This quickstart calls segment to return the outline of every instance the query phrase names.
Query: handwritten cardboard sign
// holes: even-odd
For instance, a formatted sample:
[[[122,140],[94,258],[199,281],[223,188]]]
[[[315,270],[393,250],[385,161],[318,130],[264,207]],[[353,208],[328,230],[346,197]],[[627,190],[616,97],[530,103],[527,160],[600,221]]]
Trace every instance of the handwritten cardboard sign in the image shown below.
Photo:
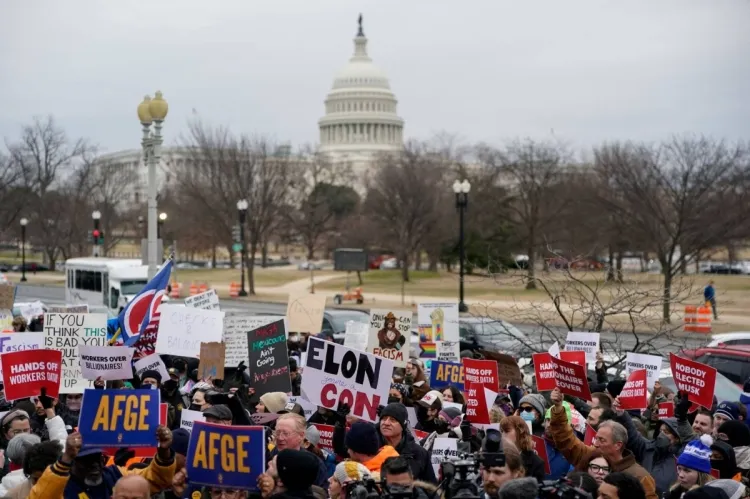
[[[501,386],[510,383],[510,384],[518,387],[522,386],[523,380],[523,376],[518,365],[518,363],[512,356],[497,352],[492,352],[485,350],[480,350],[480,351],[486,359],[495,361],[498,366],[498,370],[499,382]]]
[[[219,310],[220,308],[219,297],[217,293],[213,288],[205,292],[185,298],[184,302],[186,307],[199,308],[209,310]]]
[[[200,354],[200,344],[204,342],[222,342],[224,312],[212,310],[199,309],[169,304],[162,304],[159,309],[161,314],[158,334],[155,347],[155,352],[161,354],[197,358]]]
[[[62,379],[59,393],[83,393],[84,389],[91,387],[93,382],[84,378],[80,363],[79,346],[106,346],[107,340],[107,314],[100,314],[46,313],[44,321],[44,348],[62,351]]]
[[[11,310],[13,307],[15,299],[15,286],[11,284],[0,284],[0,310]]]
[[[312,294],[305,292],[303,293],[289,294],[287,312],[287,316],[289,323],[289,332],[302,333],[317,334],[321,331],[326,299],[325,295],[321,294]]]
[[[252,316],[242,315],[240,316],[225,316],[223,327],[223,340],[225,344],[225,367],[234,367],[244,361],[247,366],[249,361],[248,356],[248,332],[257,328],[271,323],[280,320],[281,316]]]
[[[223,343],[217,342],[201,343],[200,348],[199,379],[224,379],[225,355],[225,348]]]
[[[247,333],[248,343],[249,372],[251,377],[251,384],[254,388],[257,397],[270,392],[280,392],[287,393],[292,391],[289,370],[289,360],[284,321],[280,319],[274,322],[257,328]]]

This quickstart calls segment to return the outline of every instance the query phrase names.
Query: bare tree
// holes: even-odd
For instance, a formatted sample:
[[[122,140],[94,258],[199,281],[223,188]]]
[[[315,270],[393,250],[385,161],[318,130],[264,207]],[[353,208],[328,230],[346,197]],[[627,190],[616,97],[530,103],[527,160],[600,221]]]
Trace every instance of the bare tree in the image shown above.
[[[606,144],[596,151],[596,166],[601,183],[617,191],[618,196],[603,196],[599,199],[607,209],[627,223],[627,229],[651,251],[655,253],[661,265],[663,280],[662,311],[665,323],[671,320],[671,301],[675,275],[684,269],[685,263],[706,249],[748,235],[748,222],[746,214],[750,199],[748,184],[749,174],[746,148],[741,144],[732,144],[703,137],[677,137],[657,147],[631,143],[621,144]]]
[[[423,244],[431,231],[435,230],[441,222],[440,207],[450,202],[450,188],[448,182],[449,171],[446,164],[423,143],[409,142],[399,155],[381,157],[376,166],[376,171],[368,187],[364,211],[376,225],[381,243],[395,250],[402,265],[402,281],[409,281],[409,267],[411,263],[411,257]]]
[[[95,207],[101,212],[102,229],[105,235],[104,251],[105,255],[124,239],[130,236],[135,228],[129,200],[125,200],[125,195],[138,180],[138,171],[134,168],[114,163],[104,160],[94,160],[86,182]]]

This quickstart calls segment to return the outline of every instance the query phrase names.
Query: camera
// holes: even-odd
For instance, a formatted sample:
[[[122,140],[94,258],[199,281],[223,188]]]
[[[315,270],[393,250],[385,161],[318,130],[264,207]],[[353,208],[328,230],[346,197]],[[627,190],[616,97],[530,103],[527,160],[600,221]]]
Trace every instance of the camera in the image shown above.
[[[573,486],[570,481],[565,478],[562,478],[556,481],[548,480],[539,485],[538,494],[538,499],[551,499],[555,498],[570,499],[592,499],[592,496],[587,492],[582,489]]]
[[[346,494],[346,499],[373,499],[381,497],[381,492],[376,481],[373,479],[366,477],[364,480],[348,483],[345,488]]]

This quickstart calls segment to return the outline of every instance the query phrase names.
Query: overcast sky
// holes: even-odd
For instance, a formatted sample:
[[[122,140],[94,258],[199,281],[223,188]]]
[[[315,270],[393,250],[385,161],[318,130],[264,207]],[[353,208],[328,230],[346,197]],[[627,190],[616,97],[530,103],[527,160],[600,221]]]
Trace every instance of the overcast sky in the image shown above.
[[[429,0],[170,0],[108,1],[50,0],[20,1],[4,0],[0,17],[0,137],[12,138],[35,115],[53,114],[71,136],[86,136],[107,152],[139,147],[140,133],[135,110],[144,94],[162,90],[171,107],[165,126],[167,144],[174,143],[194,109],[210,123],[227,125],[237,132],[260,133],[297,144],[318,140],[317,125],[334,75],[352,55],[357,15],[362,12],[371,57],[387,74],[398,99],[407,137],[426,138],[438,131],[455,132],[467,140],[496,142],[518,136],[545,138],[552,134],[582,148],[608,139],[661,139],[675,132],[698,132],[733,138],[750,136],[750,0],[489,0],[483,1]]]

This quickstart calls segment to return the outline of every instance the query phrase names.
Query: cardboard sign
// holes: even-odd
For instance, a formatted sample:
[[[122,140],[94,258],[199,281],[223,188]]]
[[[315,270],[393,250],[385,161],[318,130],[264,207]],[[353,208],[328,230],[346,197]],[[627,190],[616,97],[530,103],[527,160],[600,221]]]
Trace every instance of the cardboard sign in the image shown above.
[[[62,373],[60,393],[83,393],[84,389],[92,387],[94,382],[83,378],[78,346],[106,346],[107,340],[107,314],[88,314],[46,313],[44,320],[44,348],[62,351]]]
[[[640,369],[647,369],[647,389],[652,391],[656,381],[658,381],[663,362],[663,358],[659,356],[644,354],[628,352],[626,356],[626,374],[628,375],[634,371]]]
[[[286,317],[289,319],[289,332],[316,334],[320,333],[324,314],[326,298],[324,294],[312,294],[305,292],[289,295]]]
[[[453,461],[458,459],[458,453],[457,449],[458,439],[439,437],[434,439],[431,454],[431,461],[434,471],[436,477],[440,476],[440,463],[447,461]]]
[[[292,391],[289,367],[289,361],[284,320],[278,320],[272,323],[255,329],[247,333],[248,341],[249,373],[251,377],[251,385],[255,390],[255,396],[259,397],[265,393],[274,392],[280,392],[287,393]]]
[[[205,292],[185,298],[184,302],[186,307],[196,308],[208,310],[220,310],[219,296],[213,288]]]
[[[386,405],[394,366],[393,361],[355,350],[314,337],[309,337],[307,347],[307,362],[301,384],[302,395],[313,404],[335,411],[341,401],[351,406],[351,415],[375,423],[378,419],[377,410],[379,405]]]
[[[43,333],[36,333],[26,332],[21,334],[15,333],[0,333],[0,353],[6,353],[30,350],[44,349],[44,337]],[[0,379],[2,376],[2,369],[0,366]]]
[[[665,402],[658,403],[658,418],[661,419],[670,418],[674,417],[674,409],[675,407],[673,401],[669,401]]]
[[[225,426],[196,421],[193,427],[188,449],[186,467],[191,484],[210,487],[252,490],[257,489],[257,479],[266,469],[265,428],[256,426]]]
[[[16,289],[13,284],[0,284],[0,310],[12,310],[15,300],[15,293]]]
[[[498,365],[495,361],[487,360],[463,359],[464,373],[464,381],[466,389],[466,403],[467,407],[466,414],[467,419],[473,423],[480,424],[490,424],[490,417],[485,392],[485,387],[497,392],[499,387]]]
[[[82,435],[83,447],[110,447],[114,448],[131,447],[154,447],[156,443],[156,430],[160,422],[160,390],[107,390],[85,389],[79,420],[79,431]]]
[[[347,321],[345,328],[345,332],[344,345],[355,350],[366,351],[368,342],[369,324],[352,321]]]
[[[464,368],[462,364],[453,362],[432,361],[430,376],[430,387],[435,390],[441,390],[450,386],[454,386],[460,391],[464,391]]]
[[[532,435],[533,444],[535,453],[544,461],[545,467],[545,474],[549,475],[551,472],[549,460],[547,453],[545,441],[542,437]]]
[[[0,331],[7,332],[13,332],[13,314],[11,309],[0,309]]]
[[[562,392],[584,400],[591,400],[591,396],[586,374],[586,367],[576,364],[566,362],[561,359],[552,359],[551,362],[555,367],[555,379],[557,387]]]
[[[437,361],[460,362],[460,341],[442,341],[440,342],[436,342],[436,357]]]
[[[552,390],[557,387],[555,376],[555,364],[553,364],[553,357],[548,353],[538,353],[532,355],[533,362],[534,366],[537,389],[539,392]]]
[[[89,308],[88,304],[69,304],[62,306],[50,306],[48,309],[48,313],[60,313],[83,314],[89,314]]]
[[[587,423],[586,426],[586,431],[584,437],[584,444],[588,446],[594,445],[593,444],[593,442],[597,432],[594,430],[592,426]]]
[[[155,346],[155,353],[177,356],[198,358],[200,354],[200,343],[205,342],[222,342],[224,312],[212,310],[195,309],[177,305],[162,304],[159,309],[161,314],[158,334]]]
[[[647,382],[647,373],[645,369],[641,369],[632,372],[628,377],[623,389],[618,397],[622,409],[627,410],[638,410],[646,408],[648,395],[646,386]]]
[[[330,453],[334,453],[333,444],[332,440],[335,427],[331,425],[317,424],[312,425],[318,429],[320,436],[320,440],[318,446],[321,449],[326,451]]]
[[[100,377],[104,380],[128,380],[132,378],[133,374],[131,365],[132,359],[135,349],[123,346],[89,346],[79,345],[78,349],[79,351],[80,364],[83,378],[89,380],[95,380]]]
[[[198,371],[199,379],[224,379],[225,355],[225,348],[223,343],[217,342],[200,343],[200,361]]]
[[[198,411],[186,409],[182,409],[181,416],[180,427],[185,429],[189,431],[192,431],[195,422],[205,422],[205,417],[201,411]]]
[[[485,358],[486,359],[495,361],[497,363],[499,382],[501,386],[508,384],[520,387],[523,383],[523,376],[517,361],[511,356],[506,354],[481,350]]]
[[[162,377],[162,383],[170,378],[168,371],[165,364],[158,354],[152,354],[142,358],[135,362],[134,367],[136,372],[136,376],[139,380],[143,372],[150,370],[158,371]]]
[[[370,324],[367,351],[377,356],[394,361],[396,367],[405,367],[409,358],[412,312],[407,310],[372,309],[370,316]]]
[[[37,301],[29,303],[16,303],[15,305],[18,309],[20,315],[27,319],[28,322],[37,317],[43,316],[45,312],[43,303],[37,300]]]
[[[558,359],[581,366],[585,368],[587,364],[586,359],[586,352],[582,351],[566,351],[568,350],[560,352]]]
[[[5,392],[5,398],[10,401],[28,397],[39,396],[43,387],[46,391],[48,397],[58,398],[61,376],[62,352],[55,350],[41,350],[27,350],[0,354],[0,362],[3,366],[3,380]]]
[[[223,340],[225,344],[225,367],[236,367],[240,362],[244,361],[246,365],[249,363],[248,354],[247,333],[252,330],[271,323],[280,320],[281,316],[225,316],[223,327]]]
[[[585,352],[586,363],[595,363],[596,359],[596,355],[599,350],[600,338],[600,333],[582,332],[568,332],[566,340],[565,351],[581,351]]]
[[[670,353],[670,360],[671,370],[676,387],[678,391],[687,391],[689,400],[708,409],[712,407],[716,378],[716,369],[698,362],[680,357]]]

